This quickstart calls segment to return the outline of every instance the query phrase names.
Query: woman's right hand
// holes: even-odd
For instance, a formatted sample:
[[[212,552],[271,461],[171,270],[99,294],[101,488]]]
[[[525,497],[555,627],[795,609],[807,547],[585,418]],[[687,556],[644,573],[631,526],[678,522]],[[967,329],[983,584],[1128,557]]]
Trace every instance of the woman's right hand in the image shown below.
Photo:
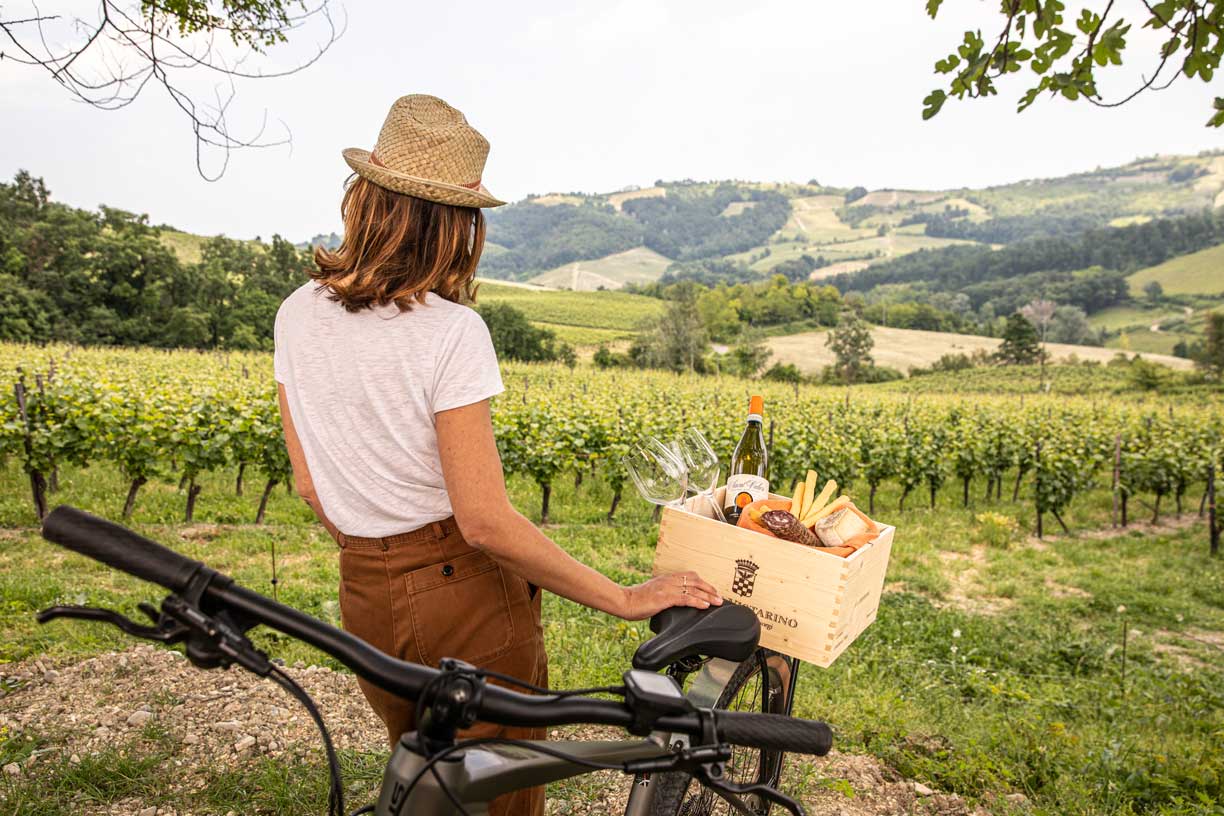
[[[676,606],[689,606],[702,609],[723,604],[722,598],[714,587],[700,578],[695,572],[690,571],[658,576],[638,585],[624,588],[625,599],[623,607],[618,616],[628,620],[640,620],[648,618],[665,609]]]

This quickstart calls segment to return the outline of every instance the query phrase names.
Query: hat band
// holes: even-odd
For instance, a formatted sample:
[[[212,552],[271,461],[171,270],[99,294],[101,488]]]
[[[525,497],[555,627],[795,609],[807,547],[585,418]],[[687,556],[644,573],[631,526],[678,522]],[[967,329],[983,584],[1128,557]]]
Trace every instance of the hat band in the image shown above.
[[[470,189],[475,190],[479,189],[482,183],[482,179],[478,178],[474,183],[459,183],[455,186],[461,186]],[[374,151],[371,151],[369,158],[371,163],[381,168],[390,170],[377,157]]]

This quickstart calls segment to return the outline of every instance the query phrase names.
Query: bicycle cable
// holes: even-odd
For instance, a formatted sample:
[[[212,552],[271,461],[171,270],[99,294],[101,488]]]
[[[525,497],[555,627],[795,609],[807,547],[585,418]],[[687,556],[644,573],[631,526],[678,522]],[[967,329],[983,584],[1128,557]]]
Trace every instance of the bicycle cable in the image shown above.
[[[319,731],[323,741],[329,769],[330,781],[328,800],[328,816],[345,816],[343,783],[339,761],[331,737],[320,712],[311,697],[294,679],[278,666],[273,664],[269,677],[285,689],[306,708]]]
[[[440,789],[457,809],[462,816],[473,816],[458,799],[450,787],[436,771],[436,764],[455,752],[485,745],[508,745],[527,749],[543,755],[560,759],[594,770],[608,770],[625,771],[625,763],[603,763],[574,757],[560,750],[547,747],[543,744],[527,740],[499,737],[488,737],[467,740],[450,746],[429,757],[405,787],[405,794],[400,807],[406,802],[408,797],[428,771],[438,783]],[[399,816],[399,809],[392,816]]]

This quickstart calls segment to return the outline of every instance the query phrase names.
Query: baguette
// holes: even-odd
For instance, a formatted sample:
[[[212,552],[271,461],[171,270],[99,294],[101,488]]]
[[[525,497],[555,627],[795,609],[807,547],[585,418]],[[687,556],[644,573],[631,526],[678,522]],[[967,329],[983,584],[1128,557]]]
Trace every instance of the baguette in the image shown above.
[[[812,506],[817,476],[815,470],[808,470],[806,476],[801,504],[797,511],[792,514],[797,518],[801,518],[808,510]]]
[[[810,528],[818,521],[834,512],[841,509],[850,503],[850,499],[847,495],[842,495],[832,502],[827,504],[819,510],[815,510],[802,518],[801,522],[805,528]]]

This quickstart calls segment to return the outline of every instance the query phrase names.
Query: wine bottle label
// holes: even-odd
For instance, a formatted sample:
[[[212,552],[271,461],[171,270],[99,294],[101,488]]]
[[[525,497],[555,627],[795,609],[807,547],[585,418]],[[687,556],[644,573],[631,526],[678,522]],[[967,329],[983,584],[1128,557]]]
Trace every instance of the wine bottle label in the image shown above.
[[[729,509],[734,508],[741,510],[752,502],[769,498],[769,483],[767,479],[753,474],[733,474],[728,477],[724,506]]]

